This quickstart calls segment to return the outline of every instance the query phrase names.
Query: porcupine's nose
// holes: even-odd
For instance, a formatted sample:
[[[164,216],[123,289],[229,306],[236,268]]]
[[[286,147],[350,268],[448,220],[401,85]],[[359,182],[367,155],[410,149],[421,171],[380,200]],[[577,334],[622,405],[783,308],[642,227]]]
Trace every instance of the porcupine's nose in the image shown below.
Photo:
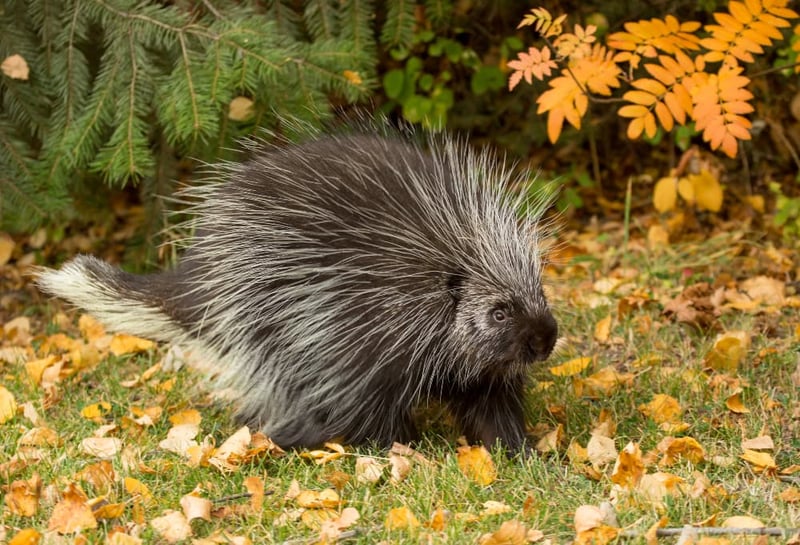
[[[558,326],[556,321],[550,312],[546,312],[534,320],[531,326],[527,344],[528,355],[532,361],[544,361],[549,357],[555,345],[558,334]]]

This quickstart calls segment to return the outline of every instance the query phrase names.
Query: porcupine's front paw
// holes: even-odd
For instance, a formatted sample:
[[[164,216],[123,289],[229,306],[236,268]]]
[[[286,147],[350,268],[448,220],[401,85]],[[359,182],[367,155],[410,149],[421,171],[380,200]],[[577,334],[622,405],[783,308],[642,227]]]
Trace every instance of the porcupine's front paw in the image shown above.
[[[499,445],[510,456],[520,453],[530,453],[530,448],[526,439],[524,415],[522,400],[519,390],[523,389],[504,386],[480,391],[472,390],[452,399],[450,404],[462,431],[470,442],[480,442],[490,449]]]

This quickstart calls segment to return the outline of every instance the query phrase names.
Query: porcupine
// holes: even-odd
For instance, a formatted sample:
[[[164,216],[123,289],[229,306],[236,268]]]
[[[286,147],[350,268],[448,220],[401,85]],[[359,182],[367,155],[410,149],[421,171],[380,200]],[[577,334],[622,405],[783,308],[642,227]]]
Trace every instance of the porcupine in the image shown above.
[[[261,145],[247,162],[222,166],[217,177],[187,192],[194,199],[195,233],[174,271],[134,276],[92,256],[78,256],[58,270],[43,270],[37,281],[40,288],[90,312],[110,329],[189,346],[213,363],[217,382],[237,392],[238,420],[261,429],[282,447],[311,447],[334,438],[349,443],[407,441],[417,436],[412,411],[428,401],[444,401],[466,438],[492,446],[498,441],[512,453],[525,444],[524,397],[532,363],[548,358],[557,338],[557,325],[542,289],[541,202],[524,216],[517,210],[524,200],[507,192],[509,184],[519,181],[491,152],[476,152],[457,139],[433,138],[425,145],[397,132],[319,135],[302,144],[286,146]]]

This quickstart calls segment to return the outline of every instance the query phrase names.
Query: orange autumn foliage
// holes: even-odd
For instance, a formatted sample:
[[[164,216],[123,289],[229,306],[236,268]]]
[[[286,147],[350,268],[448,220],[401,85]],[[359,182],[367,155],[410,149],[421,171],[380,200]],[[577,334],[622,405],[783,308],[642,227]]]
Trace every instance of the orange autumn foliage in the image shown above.
[[[731,0],[726,11],[712,14],[717,24],[702,25],[695,21],[682,22],[673,16],[624,23],[624,31],[609,35],[604,44],[596,43],[593,26],[574,25],[574,32],[564,32],[564,15],[555,18],[543,8],[536,8],[524,18],[520,26],[533,26],[547,44],[539,49],[533,47],[508,64],[511,71],[508,88],[513,89],[523,78],[530,84],[533,77],[548,82],[549,88],[537,98],[538,114],[548,114],[547,131],[551,142],[557,141],[566,122],[578,129],[587,111],[591,96],[611,96],[615,88],[623,88],[619,116],[630,119],[627,134],[629,138],[654,137],[660,127],[669,132],[676,126],[693,122],[711,148],[732,157],[737,155],[739,141],[750,139],[751,122],[746,116],[754,111],[751,101],[754,95],[746,89],[751,81],[741,64],[755,61],[754,55],[763,54],[765,48],[784,38],[779,29],[791,26],[789,20],[799,17],[795,11],[787,7],[788,0]],[[551,73],[559,64],[562,70],[548,80]],[[792,46],[795,51],[800,51],[799,41]],[[800,34],[800,24],[793,33]]]

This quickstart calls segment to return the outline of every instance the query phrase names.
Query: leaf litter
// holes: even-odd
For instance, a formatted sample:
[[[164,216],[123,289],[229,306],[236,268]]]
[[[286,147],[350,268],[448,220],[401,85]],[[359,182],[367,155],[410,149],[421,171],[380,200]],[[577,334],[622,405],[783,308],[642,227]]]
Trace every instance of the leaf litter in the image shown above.
[[[0,385],[0,432],[13,439],[0,462],[4,514],[0,535],[12,543],[38,543],[47,536],[103,536],[109,544],[144,543],[154,534],[167,543],[187,541],[198,544],[259,542],[259,524],[266,524],[283,536],[303,535],[324,544],[355,535],[433,542],[452,532],[483,544],[548,542],[607,543],[631,531],[616,519],[637,520],[635,528],[651,545],[665,526],[749,527],[787,524],[789,509],[799,503],[798,460],[800,357],[787,364],[783,356],[800,345],[799,299],[790,278],[800,270],[795,252],[772,244],[751,244],[742,231],[712,217],[717,235],[680,240],[701,221],[688,206],[716,209],[720,190],[711,182],[687,177],[671,212],[639,217],[642,233],[633,233],[622,254],[621,231],[611,223],[563,234],[547,270],[557,314],[565,302],[582,316],[560,316],[569,324],[548,367],[536,372],[532,391],[540,411],[529,430],[539,464],[566,476],[593,493],[575,492],[565,505],[538,490],[537,480],[522,476],[514,462],[480,445],[465,444],[446,452],[395,445],[389,452],[352,448],[334,441],[309,451],[285,453],[258,430],[235,428],[215,415],[207,401],[195,402],[179,388],[187,369],[175,370],[161,346],[126,334],[108,334],[91,316],[54,313],[47,328],[42,316],[12,314],[0,324],[0,368],[9,380]],[[15,267],[32,242],[1,236],[2,274],[19,277]],[[127,395],[98,394],[91,378],[108,365],[126,369],[118,382]],[[742,487],[755,487],[771,493],[777,512],[755,504],[743,508]],[[67,398],[79,400],[71,413],[81,424],[59,418]],[[702,521],[675,506],[688,503],[706,515]],[[174,475],[195,475],[189,491]],[[298,475],[290,484],[279,468]],[[426,504],[411,499],[421,494],[432,498]],[[438,493],[424,487],[435,481]]]

